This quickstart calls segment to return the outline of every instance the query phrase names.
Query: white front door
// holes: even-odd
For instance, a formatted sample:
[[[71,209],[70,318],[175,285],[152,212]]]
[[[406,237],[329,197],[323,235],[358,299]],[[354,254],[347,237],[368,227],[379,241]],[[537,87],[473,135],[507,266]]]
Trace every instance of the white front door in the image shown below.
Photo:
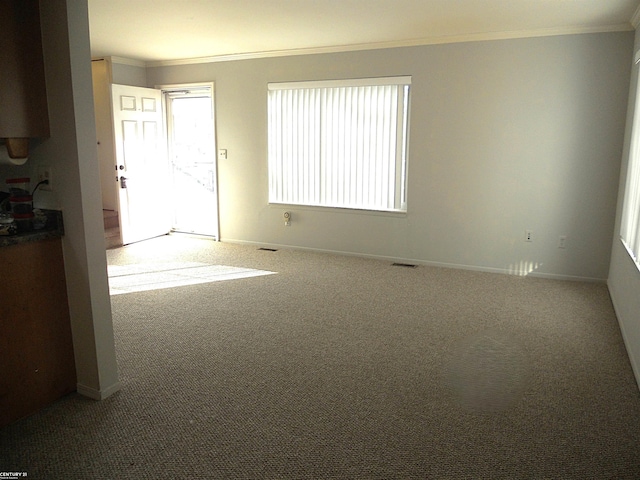
[[[171,219],[169,205],[170,192],[166,148],[166,138],[163,127],[162,94],[160,90],[138,87],[112,84],[112,103],[115,138],[116,174],[118,183],[119,216],[122,241],[124,245],[169,233],[171,226]]]
[[[163,87],[167,116],[169,159],[175,195],[173,203],[174,212],[173,231],[193,233],[219,238],[215,128],[213,97],[213,85],[178,86]]]

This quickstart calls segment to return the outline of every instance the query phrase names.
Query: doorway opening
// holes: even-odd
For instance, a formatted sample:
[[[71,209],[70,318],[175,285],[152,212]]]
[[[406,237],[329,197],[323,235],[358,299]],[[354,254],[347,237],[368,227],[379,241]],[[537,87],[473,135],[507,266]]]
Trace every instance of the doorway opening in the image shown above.
[[[162,87],[165,104],[169,163],[173,191],[171,197],[173,214],[172,231],[209,236],[219,240],[217,177],[214,97],[212,84]]]

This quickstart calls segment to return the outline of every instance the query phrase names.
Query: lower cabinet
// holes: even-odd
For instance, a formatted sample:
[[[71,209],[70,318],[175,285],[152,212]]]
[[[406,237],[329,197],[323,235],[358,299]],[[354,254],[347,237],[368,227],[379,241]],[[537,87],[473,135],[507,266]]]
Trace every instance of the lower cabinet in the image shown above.
[[[59,237],[36,242],[0,247],[0,426],[6,425],[35,412],[66,394],[76,390],[76,376],[61,241]]]

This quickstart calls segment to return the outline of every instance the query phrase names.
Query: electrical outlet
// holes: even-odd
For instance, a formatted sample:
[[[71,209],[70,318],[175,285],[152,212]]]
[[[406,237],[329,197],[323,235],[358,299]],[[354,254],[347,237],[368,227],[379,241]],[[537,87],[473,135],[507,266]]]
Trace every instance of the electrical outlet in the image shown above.
[[[525,233],[525,242],[532,242],[533,240],[533,231],[531,230],[526,230]]]
[[[52,176],[52,170],[50,166],[38,165],[38,183],[48,180],[48,184],[41,184],[38,188],[44,191],[53,191]]]
[[[566,247],[567,237],[566,235],[561,235],[559,238],[558,244],[558,248],[563,249],[567,248]]]

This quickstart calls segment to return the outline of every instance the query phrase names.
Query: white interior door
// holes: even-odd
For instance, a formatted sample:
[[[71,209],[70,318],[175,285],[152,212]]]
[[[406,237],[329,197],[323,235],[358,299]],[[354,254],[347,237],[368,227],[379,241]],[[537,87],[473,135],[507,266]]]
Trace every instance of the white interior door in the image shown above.
[[[113,84],[111,88],[115,139],[116,172],[118,181],[119,218],[122,241],[124,245],[166,234],[171,230],[171,217],[167,202],[171,194],[169,187],[168,164],[166,152],[166,138],[163,127],[162,94],[160,90],[138,87]]]

